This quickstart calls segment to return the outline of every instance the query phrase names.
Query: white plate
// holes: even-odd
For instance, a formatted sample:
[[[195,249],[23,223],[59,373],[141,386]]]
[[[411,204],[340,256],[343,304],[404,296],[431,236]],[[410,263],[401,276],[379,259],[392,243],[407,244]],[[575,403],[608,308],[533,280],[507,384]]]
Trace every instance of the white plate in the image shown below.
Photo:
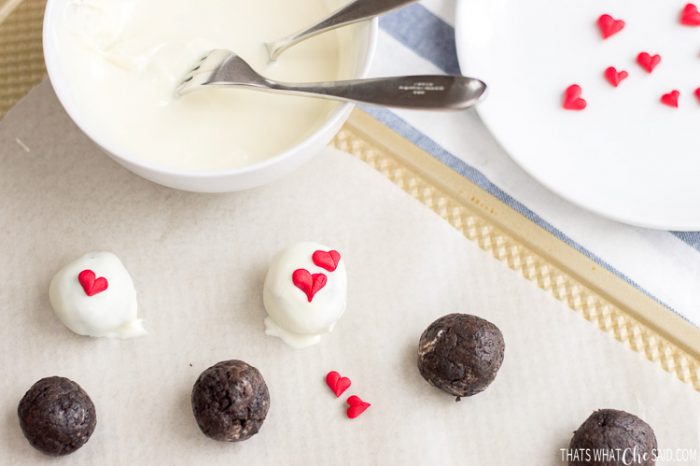
[[[680,26],[679,15],[686,1],[658,2],[631,0],[588,2],[577,0],[533,0],[526,2],[507,0],[462,0],[458,5],[456,28],[459,60],[464,74],[481,77],[489,84],[491,93],[478,110],[485,123],[517,163],[548,188],[576,204],[604,216],[638,226],[676,230],[699,230],[700,224],[700,103],[693,93],[700,85],[700,28]],[[563,90],[572,83],[581,84],[589,107],[580,113],[561,109]],[[596,26],[596,20],[605,12],[628,23],[623,31],[604,41]],[[636,55],[643,51],[662,54],[662,62],[650,76],[636,64]],[[615,89],[602,76],[608,65],[629,71],[630,77]],[[679,110],[666,107],[659,102],[660,96],[677,88],[682,94]]]

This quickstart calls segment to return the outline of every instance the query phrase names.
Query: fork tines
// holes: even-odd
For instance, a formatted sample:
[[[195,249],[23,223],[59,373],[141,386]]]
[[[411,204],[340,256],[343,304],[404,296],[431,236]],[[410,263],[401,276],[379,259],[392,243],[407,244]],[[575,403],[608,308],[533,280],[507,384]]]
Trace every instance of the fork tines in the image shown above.
[[[195,65],[185,76],[176,89],[176,95],[180,96],[193,91],[198,87],[207,84],[212,76],[218,69],[226,58],[232,53],[226,50],[213,50],[199,60]]]

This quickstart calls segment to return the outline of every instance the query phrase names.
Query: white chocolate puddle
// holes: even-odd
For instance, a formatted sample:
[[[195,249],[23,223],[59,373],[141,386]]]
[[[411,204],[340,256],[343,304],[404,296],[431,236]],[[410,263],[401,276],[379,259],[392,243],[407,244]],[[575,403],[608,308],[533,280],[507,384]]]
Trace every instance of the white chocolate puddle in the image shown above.
[[[288,51],[274,63],[269,62],[263,42],[285,36],[328,14],[333,9],[323,0],[147,0],[55,0],[61,13],[48,29],[49,46],[56,47],[60,72],[71,87],[66,103],[90,128],[89,133],[112,150],[129,156],[141,162],[165,168],[193,171],[213,171],[243,167],[261,161],[296,145],[322,125],[338,104],[321,100],[230,89],[212,89],[176,98],[173,91],[185,74],[208,51],[221,48],[233,50],[267,77],[284,81],[322,81],[353,77],[356,57],[351,31],[336,31],[321,35]]]

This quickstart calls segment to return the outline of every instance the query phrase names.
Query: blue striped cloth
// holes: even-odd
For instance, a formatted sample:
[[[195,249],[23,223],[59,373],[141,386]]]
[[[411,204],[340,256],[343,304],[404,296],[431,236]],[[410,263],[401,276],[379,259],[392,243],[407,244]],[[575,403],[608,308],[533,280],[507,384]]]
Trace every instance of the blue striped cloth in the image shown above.
[[[700,325],[700,232],[660,232],[627,226],[603,219],[576,207],[546,190],[514,164],[473,112],[438,114],[365,107],[365,110],[463,176],[487,191],[577,250],[693,323]],[[453,23],[455,0],[425,0],[384,16],[380,20],[380,35],[377,53],[371,72],[373,76],[425,73],[459,74]]]

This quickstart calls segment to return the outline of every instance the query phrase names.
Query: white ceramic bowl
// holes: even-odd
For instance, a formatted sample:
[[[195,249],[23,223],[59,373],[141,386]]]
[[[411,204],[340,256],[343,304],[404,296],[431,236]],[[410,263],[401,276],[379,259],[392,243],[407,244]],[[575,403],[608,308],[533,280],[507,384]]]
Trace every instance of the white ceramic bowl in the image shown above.
[[[56,8],[57,0],[48,0],[44,18],[44,55],[49,78],[58,98],[73,121],[88,136],[114,160],[137,175],[159,184],[181,190],[212,193],[240,191],[269,183],[285,175],[309,160],[323,150],[345,122],[353,108],[353,104],[341,104],[318,129],[300,143],[261,162],[240,168],[207,172],[191,172],[166,168],[145,162],[132,154],[114,149],[110,142],[101,139],[90,123],[68,97],[68,84],[60,72],[58,51],[46,40],[51,36],[48,32],[50,24],[60,13],[60,9]],[[377,19],[355,27],[357,56],[354,68],[357,78],[366,77],[373,56],[377,38],[378,22]],[[335,1],[328,1],[331,5],[338,6]]]

